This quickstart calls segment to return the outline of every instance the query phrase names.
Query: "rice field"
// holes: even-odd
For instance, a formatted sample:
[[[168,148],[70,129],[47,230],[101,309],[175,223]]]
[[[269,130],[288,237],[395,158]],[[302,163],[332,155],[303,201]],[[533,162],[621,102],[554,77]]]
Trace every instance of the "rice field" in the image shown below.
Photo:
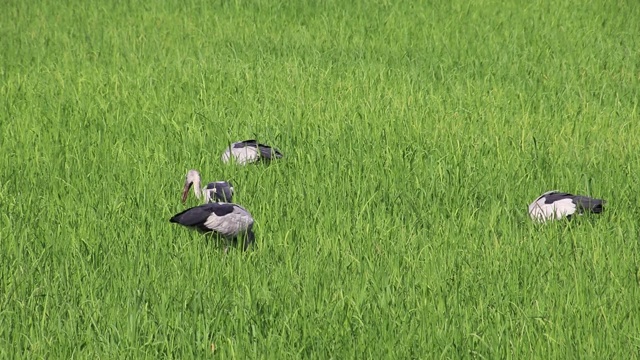
[[[39,2],[7,0],[0,7],[0,358],[57,359],[248,359],[428,359],[432,358],[587,359],[640,358],[640,115],[640,9],[634,1],[596,1],[580,4],[568,0],[392,2],[388,1],[136,1],[95,3],[70,0]],[[205,236],[168,222],[170,216],[199,203],[192,195],[185,205],[180,200],[185,173],[198,168],[205,181],[230,180],[236,191],[234,199],[254,216],[257,247],[247,252],[232,248],[226,255]],[[541,225],[531,222],[526,207],[541,193],[555,189],[607,199],[605,213]],[[268,165],[236,166],[222,164],[219,157],[230,142],[253,138],[281,149],[284,158]]]

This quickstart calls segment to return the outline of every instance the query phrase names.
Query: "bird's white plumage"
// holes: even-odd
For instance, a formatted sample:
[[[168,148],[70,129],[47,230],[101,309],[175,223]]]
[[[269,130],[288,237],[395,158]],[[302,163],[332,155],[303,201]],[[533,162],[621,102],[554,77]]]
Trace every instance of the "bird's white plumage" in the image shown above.
[[[205,221],[204,226],[219,233],[224,236],[230,237],[245,233],[253,223],[254,221],[250,213],[245,209],[235,204],[232,212],[223,216],[218,216],[213,212]]]
[[[529,213],[531,218],[536,221],[543,222],[550,220],[560,219],[567,216],[573,215],[577,211],[577,206],[570,197],[560,199],[548,204],[546,202],[546,196],[559,192],[556,190],[546,192],[536,199],[534,202],[529,205]]]
[[[260,160],[260,152],[256,147],[248,146],[240,148],[234,148],[233,145],[231,147],[226,149],[224,153],[222,154],[221,159],[224,163],[228,163],[233,156],[238,165],[244,165]]]

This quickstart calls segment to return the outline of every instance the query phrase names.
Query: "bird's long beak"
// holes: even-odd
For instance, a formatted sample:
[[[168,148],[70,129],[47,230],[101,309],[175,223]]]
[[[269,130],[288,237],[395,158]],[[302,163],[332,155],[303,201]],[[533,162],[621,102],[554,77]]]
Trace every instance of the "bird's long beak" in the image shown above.
[[[182,198],[182,202],[185,203],[188,196],[188,193],[193,183],[191,182],[186,182],[183,191]]]

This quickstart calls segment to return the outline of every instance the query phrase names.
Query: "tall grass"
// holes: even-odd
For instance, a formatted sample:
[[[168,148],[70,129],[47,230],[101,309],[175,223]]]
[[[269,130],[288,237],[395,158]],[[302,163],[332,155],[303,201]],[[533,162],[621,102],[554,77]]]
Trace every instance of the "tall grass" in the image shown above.
[[[638,358],[640,353],[640,272],[638,191],[640,167],[638,8],[632,1],[576,3],[566,1],[387,2],[155,1],[102,4],[69,0],[40,3],[9,1],[0,6],[0,356],[4,358],[336,358]],[[238,201],[256,218],[257,250],[250,252],[232,251],[226,256],[203,236],[168,223],[168,217],[184,209],[179,200],[183,176],[189,168],[199,168],[205,180],[232,180]],[[606,198],[609,207],[599,218],[585,217],[573,222],[537,226],[528,219],[527,204],[544,191],[557,189]],[[228,142],[255,137],[280,149],[286,158],[269,166],[225,167],[218,158]]]

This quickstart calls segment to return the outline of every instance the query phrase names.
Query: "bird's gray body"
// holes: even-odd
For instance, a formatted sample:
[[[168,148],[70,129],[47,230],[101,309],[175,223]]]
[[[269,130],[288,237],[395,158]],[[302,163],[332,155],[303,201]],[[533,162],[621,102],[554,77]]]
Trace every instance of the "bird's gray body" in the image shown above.
[[[187,227],[194,228],[201,232],[206,233],[211,232],[216,233],[229,240],[236,239],[246,235],[244,246],[245,251],[254,241],[254,236],[252,228],[254,221],[250,213],[245,209],[237,204],[221,203],[210,203],[190,208],[173,216],[170,221]]]
[[[224,163],[228,163],[233,158],[238,165],[245,165],[263,160],[264,161],[269,161],[273,159],[277,159],[283,157],[279,150],[263,144],[258,143],[256,140],[246,140],[244,141],[236,142],[230,145],[224,152],[221,157],[221,159]]]
[[[604,211],[604,207],[605,201],[601,199],[597,199],[585,196],[571,194],[555,190],[544,193],[529,205],[529,212],[530,216],[534,221],[543,222],[565,218],[569,218],[575,214],[582,214],[586,212],[596,213],[600,213]]]
[[[210,182],[203,190],[204,195],[206,203],[213,202],[220,202],[231,203],[233,195],[234,190],[232,185],[228,182],[224,181],[218,181],[216,182]]]

